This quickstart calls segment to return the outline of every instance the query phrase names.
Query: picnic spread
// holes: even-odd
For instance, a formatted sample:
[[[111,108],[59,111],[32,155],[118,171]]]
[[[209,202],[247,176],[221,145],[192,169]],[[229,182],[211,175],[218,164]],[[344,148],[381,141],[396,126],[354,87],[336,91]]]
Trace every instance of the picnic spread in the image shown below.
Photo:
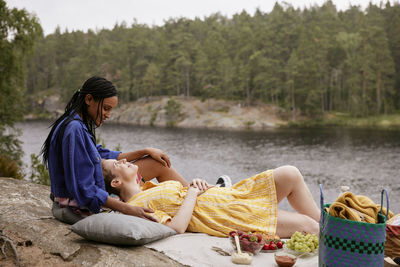
[[[275,235],[265,235],[237,230],[230,233],[228,238],[217,237],[199,233],[187,233],[180,235],[176,235],[145,245],[145,246],[161,252],[180,263],[191,266],[235,266],[239,265],[262,266],[318,266],[323,261],[329,261],[326,255],[321,259],[321,255],[329,251],[331,245],[326,237],[333,231],[326,231],[327,225],[321,225],[322,230],[319,238],[309,233],[295,232],[290,239],[281,239]],[[346,228],[350,234],[353,230],[347,223],[359,225],[356,231],[360,234],[365,226],[370,231],[366,236],[370,242],[378,241],[380,245],[371,249],[367,248],[368,253],[373,255],[371,259],[375,259],[374,266],[384,266],[389,260],[395,264],[389,266],[396,266],[395,258],[400,252],[400,214],[394,216],[389,209],[387,200],[387,208],[383,207],[383,203],[376,204],[366,196],[356,195],[350,192],[344,192],[329,206],[322,205],[325,216],[329,216],[344,223],[345,228],[341,230],[342,234],[346,232]],[[362,259],[357,259],[356,253],[363,255],[361,249],[352,254],[352,249],[345,246],[350,238],[342,238],[340,242],[346,243],[340,244],[341,254],[353,256],[355,260],[360,262],[352,266],[367,266]],[[345,266],[347,258],[339,256],[337,261],[333,266]],[[385,241],[380,241],[379,236],[387,237],[386,252],[385,247]],[[319,249],[319,242],[323,242],[323,247]],[[362,240],[354,238],[362,244]],[[387,234],[382,233],[382,228]],[[382,191],[382,203],[384,191]]]

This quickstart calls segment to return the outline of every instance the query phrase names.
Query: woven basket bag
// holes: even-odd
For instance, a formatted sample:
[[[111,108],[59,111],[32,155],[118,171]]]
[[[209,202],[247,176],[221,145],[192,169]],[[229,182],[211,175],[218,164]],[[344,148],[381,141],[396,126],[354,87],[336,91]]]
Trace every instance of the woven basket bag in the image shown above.
[[[378,223],[374,224],[349,220],[344,219],[332,216],[324,209],[329,208],[330,204],[324,204],[322,185],[320,185],[321,216],[320,221],[319,250],[319,266],[334,267],[349,266],[353,267],[357,266],[364,267],[376,267],[383,266],[384,262],[384,253],[386,234],[386,224],[387,216],[384,216],[382,210],[378,213]],[[389,202],[387,190],[383,189],[381,195],[381,205],[386,192],[387,208],[389,211]]]

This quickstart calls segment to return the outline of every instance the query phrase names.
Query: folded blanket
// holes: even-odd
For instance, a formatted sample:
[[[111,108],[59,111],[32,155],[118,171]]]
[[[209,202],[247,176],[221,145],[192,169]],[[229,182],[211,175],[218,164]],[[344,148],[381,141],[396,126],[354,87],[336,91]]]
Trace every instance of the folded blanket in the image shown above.
[[[400,257],[400,214],[397,214],[387,222],[386,233],[385,251],[385,255],[393,258],[396,257]]]
[[[361,195],[357,195],[357,196],[350,192],[345,192],[339,196],[337,200],[331,204],[328,211],[331,216],[362,222],[373,223],[377,223],[378,213],[381,209],[381,206],[376,204],[369,198]],[[390,210],[388,217],[391,218],[393,214]],[[384,207],[383,209],[382,209],[385,216],[387,211]]]

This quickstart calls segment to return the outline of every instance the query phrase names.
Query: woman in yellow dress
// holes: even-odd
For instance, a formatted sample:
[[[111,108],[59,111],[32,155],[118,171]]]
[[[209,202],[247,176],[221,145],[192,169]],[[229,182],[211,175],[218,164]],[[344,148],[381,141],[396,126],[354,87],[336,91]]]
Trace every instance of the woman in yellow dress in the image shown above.
[[[209,185],[204,179],[194,179],[187,188],[177,181],[168,181],[157,184],[152,182],[146,182],[142,187],[140,179],[137,174],[139,170],[137,166],[125,160],[113,160],[109,159],[102,162],[104,176],[107,192],[120,195],[121,199],[131,205],[147,208],[154,211],[153,215],[158,221],[170,227],[180,234],[186,231],[206,233],[215,236],[227,236],[233,230],[253,231],[264,233],[276,234],[283,238],[289,237],[296,231],[304,231],[317,234],[319,230],[318,224],[320,212],[300,172],[294,166],[285,166],[263,172],[243,180],[228,188]],[[277,209],[278,203],[286,197],[296,212],[290,212]]]

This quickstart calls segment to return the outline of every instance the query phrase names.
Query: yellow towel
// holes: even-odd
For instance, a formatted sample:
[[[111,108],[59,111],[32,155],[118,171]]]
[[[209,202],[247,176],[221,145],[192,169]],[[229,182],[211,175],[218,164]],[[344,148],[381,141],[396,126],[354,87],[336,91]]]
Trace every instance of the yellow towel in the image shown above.
[[[377,223],[377,215],[380,210],[380,205],[376,205],[370,198],[361,195],[357,195],[357,196],[350,192],[346,192],[339,196],[337,200],[331,204],[328,211],[331,216],[362,222],[373,223]],[[393,212],[389,211],[389,218],[393,217]],[[383,207],[383,213],[386,214],[387,210]]]

